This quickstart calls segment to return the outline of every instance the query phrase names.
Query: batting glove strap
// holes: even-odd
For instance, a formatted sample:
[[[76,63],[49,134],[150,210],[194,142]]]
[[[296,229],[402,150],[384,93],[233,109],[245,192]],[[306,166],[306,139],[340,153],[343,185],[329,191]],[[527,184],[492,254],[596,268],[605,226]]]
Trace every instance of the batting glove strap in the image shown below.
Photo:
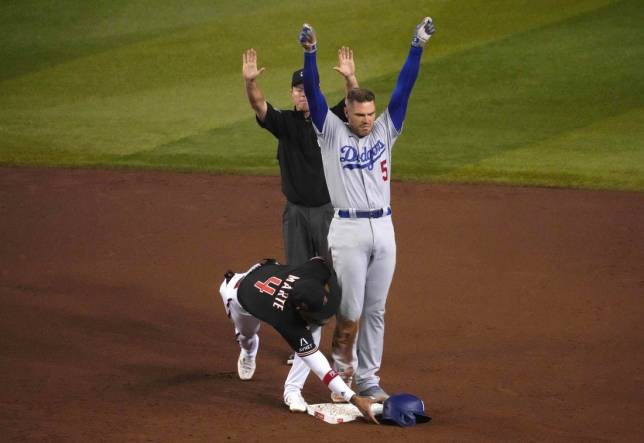
[[[429,17],[425,17],[422,22],[418,25],[416,27],[415,33],[412,40],[412,46],[417,47],[423,48],[430,39],[435,31],[435,28],[432,19]]]
[[[309,53],[315,53],[317,50],[317,45],[313,44],[313,45],[304,48],[304,52]]]

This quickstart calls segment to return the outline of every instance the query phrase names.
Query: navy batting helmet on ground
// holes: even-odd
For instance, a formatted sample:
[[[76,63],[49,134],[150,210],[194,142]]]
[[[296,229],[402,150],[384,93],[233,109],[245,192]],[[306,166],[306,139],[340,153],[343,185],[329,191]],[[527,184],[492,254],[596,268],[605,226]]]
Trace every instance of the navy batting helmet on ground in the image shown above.
[[[419,398],[410,394],[401,393],[390,396],[383,404],[383,412],[380,419],[386,422],[392,422],[403,427],[413,426],[417,423],[429,422],[432,418],[425,414],[424,405],[423,401]]]

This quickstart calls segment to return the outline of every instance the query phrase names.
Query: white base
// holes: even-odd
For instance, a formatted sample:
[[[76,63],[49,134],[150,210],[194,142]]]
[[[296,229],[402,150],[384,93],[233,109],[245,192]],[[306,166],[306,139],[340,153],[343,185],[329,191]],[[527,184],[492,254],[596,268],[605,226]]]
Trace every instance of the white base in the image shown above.
[[[308,405],[307,410],[308,414],[326,422],[332,424],[338,424],[345,423],[356,420],[358,417],[362,417],[362,415],[356,406],[348,403],[324,403],[322,404],[316,404]],[[383,405],[375,402],[371,407],[374,415],[382,414]]]

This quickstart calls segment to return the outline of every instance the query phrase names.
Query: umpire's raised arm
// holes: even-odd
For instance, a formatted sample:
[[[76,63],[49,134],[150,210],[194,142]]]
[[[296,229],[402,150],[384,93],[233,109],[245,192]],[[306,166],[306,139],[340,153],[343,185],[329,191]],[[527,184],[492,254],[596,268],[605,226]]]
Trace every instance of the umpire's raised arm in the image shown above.
[[[410,95],[418,74],[420,67],[420,61],[424,47],[431,37],[435,30],[431,17],[425,17],[420,24],[416,27],[407,59],[400,73],[388,106],[388,110],[395,127],[398,132],[400,132],[403,124]]]
[[[313,123],[320,133],[322,131],[328,110],[328,106],[319,86],[319,78],[316,59],[317,43],[317,38],[314,30],[310,25],[304,24],[299,36],[299,41],[304,49],[304,87],[309,106],[309,110],[311,117]]]

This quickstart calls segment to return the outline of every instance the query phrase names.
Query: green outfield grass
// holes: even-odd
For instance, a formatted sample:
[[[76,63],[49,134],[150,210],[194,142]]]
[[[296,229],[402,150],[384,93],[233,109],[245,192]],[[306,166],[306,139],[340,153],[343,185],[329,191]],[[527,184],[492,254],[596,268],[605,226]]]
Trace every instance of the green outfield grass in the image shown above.
[[[317,2],[311,7],[300,1],[164,0],[60,1],[2,1],[0,8],[0,164],[148,168],[260,174],[278,174],[274,139],[257,126],[245,97],[240,72],[242,50],[253,46],[258,50],[260,66],[268,68],[259,83],[274,105],[287,108],[290,73],[302,64],[302,53],[295,39],[303,21],[315,25],[320,41],[319,59],[322,87],[331,103],[342,97],[342,79],[332,70],[338,45],[354,47],[360,83],[376,91],[380,111],[384,108],[406,55],[413,28],[425,12],[433,17],[438,30],[424,56],[422,70],[411,99],[404,135],[396,142],[393,178],[447,182],[492,183],[608,189],[644,190],[644,6],[639,0],[474,0]]]

